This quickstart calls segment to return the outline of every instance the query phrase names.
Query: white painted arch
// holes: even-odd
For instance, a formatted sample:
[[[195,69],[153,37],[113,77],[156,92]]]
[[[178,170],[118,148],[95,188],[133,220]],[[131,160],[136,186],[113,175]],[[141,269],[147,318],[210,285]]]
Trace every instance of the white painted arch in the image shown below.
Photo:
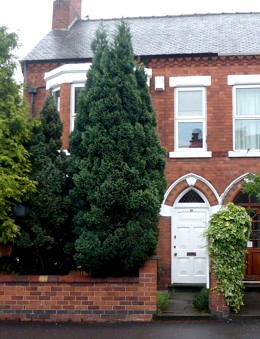
[[[164,199],[162,203],[161,208],[160,215],[163,216],[167,217],[168,216],[172,216],[172,214],[174,206],[166,205],[166,201],[172,190],[180,183],[185,180],[190,188],[195,186],[197,180],[198,180],[204,183],[213,193],[216,198],[218,205],[212,207],[212,211],[219,210],[219,206],[221,201],[220,197],[217,191],[213,185],[206,179],[196,174],[192,173],[189,173],[181,177],[171,184],[167,190],[164,196]],[[193,188],[195,191],[203,197],[203,195],[197,190]],[[188,189],[187,190],[182,193],[184,194],[186,193]],[[207,200],[204,196],[204,200],[207,201]],[[175,200],[178,201],[179,198]]]

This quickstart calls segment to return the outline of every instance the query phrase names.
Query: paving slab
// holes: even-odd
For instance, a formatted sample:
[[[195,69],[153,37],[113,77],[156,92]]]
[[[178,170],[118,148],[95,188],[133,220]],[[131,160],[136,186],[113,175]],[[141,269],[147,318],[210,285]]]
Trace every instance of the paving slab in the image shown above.
[[[173,291],[168,309],[159,315],[155,315],[154,318],[156,320],[178,320],[192,319],[196,320],[203,319],[208,319],[211,317],[209,312],[203,312],[199,311],[194,308],[193,303],[194,297],[197,292],[190,289],[178,289],[178,288]],[[260,286],[256,288],[250,287],[246,288],[244,298],[243,297],[244,304],[241,308],[238,314],[233,314],[229,317],[234,319],[237,318],[260,318]]]

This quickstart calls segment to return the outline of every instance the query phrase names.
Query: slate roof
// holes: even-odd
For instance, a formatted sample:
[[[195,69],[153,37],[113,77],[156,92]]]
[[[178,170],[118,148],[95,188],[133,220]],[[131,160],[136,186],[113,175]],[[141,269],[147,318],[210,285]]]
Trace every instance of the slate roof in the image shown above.
[[[221,14],[201,14],[174,16],[125,18],[125,21],[129,23],[131,31],[134,53],[139,56],[164,55],[182,55],[211,53],[215,53],[221,55],[245,55],[260,54],[260,13],[223,13]],[[102,21],[110,37],[116,29],[116,25],[120,19],[101,19],[99,20],[78,20],[68,30],[54,30],[49,32],[24,59],[26,61],[38,61],[76,59],[87,59],[92,58],[91,43],[95,35],[97,29]]]

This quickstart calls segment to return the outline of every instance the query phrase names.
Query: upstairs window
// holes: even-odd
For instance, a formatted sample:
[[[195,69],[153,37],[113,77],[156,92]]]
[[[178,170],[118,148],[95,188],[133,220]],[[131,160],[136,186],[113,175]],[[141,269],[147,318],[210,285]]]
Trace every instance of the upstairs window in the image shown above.
[[[234,150],[260,150],[260,86],[238,86],[234,88]]]
[[[176,88],[175,91],[175,151],[191,151],[189,149],[206,150],[206,100],[205,88]]]

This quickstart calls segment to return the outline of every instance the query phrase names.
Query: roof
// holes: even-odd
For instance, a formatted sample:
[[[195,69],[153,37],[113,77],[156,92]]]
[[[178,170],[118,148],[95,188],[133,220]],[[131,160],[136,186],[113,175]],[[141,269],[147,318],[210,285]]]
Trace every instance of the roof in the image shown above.
[[[215,53],[219,55],[245,55],[260,54],[260,13],[224,13],[220,14],[201,14],[174,16],[125,18],[124,20],[129,24],[132,36],[133,47],[135,55],[142,56],[165,56]],[[102,21],[110,37],[115,32],[117,23],[122,19],[101,19],[99,20],[78,20],[68,29],[51,30],[33,49],[24,59],[26,61],[38,61],[76,59],[92,59],[91,43],[95,35],[97,29]]]

